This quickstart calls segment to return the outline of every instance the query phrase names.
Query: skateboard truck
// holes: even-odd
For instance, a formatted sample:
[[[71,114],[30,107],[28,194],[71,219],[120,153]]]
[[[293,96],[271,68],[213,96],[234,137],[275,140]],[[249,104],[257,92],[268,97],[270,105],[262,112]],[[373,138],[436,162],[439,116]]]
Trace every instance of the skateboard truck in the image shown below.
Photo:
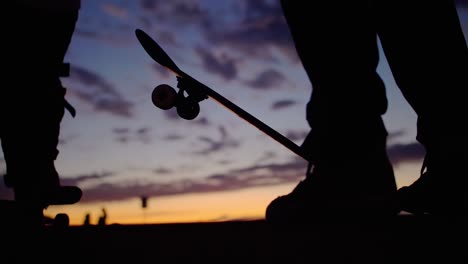
[[[162,84],[155,87],[152,93],[152,101],[155,106],[163,110],[167,110],[175,106],[177,110],[178,115],[184,119],[191,120],[197,117],[200,111],[199,103],[207,98],[211,98],[237,115],[299,156],[308,161],[307,156],[301,148],[293,142],[252,115],[207,86],[200,82],[181,70],[157,42],[141,29],[136,29],[135,32],[137,38],[144,49],[151,58],[162,66],[174,73],[177,78],[179,91],[178,92],[172,87],[166,84]]]
[[[170,109],[175,106],[180,117],[188,120],[192,120],[196,118],[200,111],[199,103],[204,100],[209,98],[206,92],[196,83],[191,82],[189,79],[177,76],[177,82],[178,80],[177,88],[180,88],[177,93],[174,88],[166,84],[162,84],[155,87],[152,93],[152,101],[155,106],[161,109],[166,110]],[[186,93],[189,96],[185,96]]]

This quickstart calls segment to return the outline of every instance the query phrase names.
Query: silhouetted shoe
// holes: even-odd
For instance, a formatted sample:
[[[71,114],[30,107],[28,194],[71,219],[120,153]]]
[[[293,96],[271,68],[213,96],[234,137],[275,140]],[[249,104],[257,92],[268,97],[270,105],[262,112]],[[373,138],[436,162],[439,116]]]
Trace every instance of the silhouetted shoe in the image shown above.
[[[22,188],[15,186],[15,200],[20,202],[24,204],[28,204],[42,208],[46,208],[50,205],[63,205],[72,204],[76,203],[80,201],[82,196],[82,192],[80,188],[76,186],[57,186],[46,188],[32,188],[30,186]]]
[[[76,203],[80,201],[82,196],[82,191],[79,187],[75,186],[60,186],[56,188],[55,188],[48,193],[46,197],[47,197],[46,204],[51,205],[61,205],[72,204]]]
[[[428,170],[421,173],[421,175],[412,185],[403,187],[398,190],[398,197],[401,210],[410,213],[417,215],[423,215],[456,216],[468,216],[468,193],[466,184],[459,182],[458,183],[448,176],[444,179],[441,175],[442,171]],[[450,171],[446,169],[446,173],[450,173]],[[426,168],[423,165],[423,170]]]
[[[265,216],[268,223],[306,223],[316,219],[325,218],[345,217],[350,218],[388,217],[397,215],[399,211],[396,196],[396,186],[390,162],[386,159],[367,164],[364,171],[359,171],[350,167],[351,163],[333,164],[325,166],[318,166],[287,195],[280,196],[273,200],[267,207]]]
[[[308,197],[313,189],[313,182],[310,175],[305,179],[300,181],[298,185],[294,188],[292,192],[286,195],[278,197],[271,202],[267,207],[265,216],[267,221],[273,223],[307,222],[312,216],[310,214],[312,210],[310,205],[311,197]]]

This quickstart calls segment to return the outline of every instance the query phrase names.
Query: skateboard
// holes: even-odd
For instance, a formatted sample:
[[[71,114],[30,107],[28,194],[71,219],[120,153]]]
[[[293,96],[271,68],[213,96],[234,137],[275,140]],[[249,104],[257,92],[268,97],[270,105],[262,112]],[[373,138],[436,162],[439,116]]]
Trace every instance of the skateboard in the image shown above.
[[[308,159],[305,154],[299,146],[275,130],[235,104],[218,93],[181,70],[157,42],[141,29],[136,29],[135,32],[137,38],[143,48],[152,59],[167,69],[175,74],[178,82],[177,86],[178,92],[172,87],[166,84],[161,84],[155,87],[151,95],[153,104],[160,109],[167,110],[175,106],[179,116],[184,119],[191,120],[197,117],[200,111],[199,103],[204,100],[210,98],[228,109],[288,149],[299,156],[306,160]]]
[[[32,210],[27,205],[21,204],[14,200],[0,200],[0,205],[1,217],[0,222],[2,226],[23,227],[22,225],[33,224],[37,224],[36,222],[30,221],[24,218],[31,217],[37,217],[42,214],[38,209]],[[51,200],[44,207],[44,209],[51,205],[69,205],[74,204],[80,201],[82,194],[81,189],[75,186],[61,186]],[[43,215],[42,216],[42,223],[40,225],[44,227],[50,227],[58,229],[68,227],[70,221],[68,215],[64,213],[57,213],[54,218],[49,218]]]

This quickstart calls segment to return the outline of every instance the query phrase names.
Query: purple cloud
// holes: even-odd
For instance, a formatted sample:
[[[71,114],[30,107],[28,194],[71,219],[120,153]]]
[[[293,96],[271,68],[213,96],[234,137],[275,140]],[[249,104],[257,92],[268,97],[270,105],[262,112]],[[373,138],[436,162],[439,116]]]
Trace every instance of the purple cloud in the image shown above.
[[[227,47],[231,50],[241,51],[250,57],[255,57],[269,59],[273,58],[272,51],[275,48],[283,52],[296,62],[299,62],[290,34],[288,26],[284,18],[283,13],[278,1],[259,0],[259,1],[232,2],[233,7],[225,16],[224,21],[219,13],[207,21],[203,26],[207,42],[218,46],[223,45]],[[236,19],[227,19],[233,17],[235,15]]]
[[[117,136],[117,141],[121,142],[122,143],[126,143],[130,140],[137,140],[142,142],[147,143],[151,141],[149,136],[150,128],[148,127],[144,127],[133,130],[132,130],[128,128],[115,128],[111,131]]]
[[[120,19],[127,19],[128,17],[128,10],[124,7],[118,5],[107,3],[101,5],[103,12],[112,17],[114,17]]]
[[[141,0],[140,3],[140,4],[142,8],[150,11],[157,10],[158,6],[158,4],[162,1],[156,0]]]
[[[184,119],[183,119],[179,116],[177,112],[176,107],[174,107],[168,110],[165,110],[165,116],[168,120],[173,121],[177,121],[181,120],[184,121],[188,121]],[[194,119],[195,120],[190,120],[187,124],[203,126],[207,126],[211,125],[211,123],[208,119],[208,118],[201,116],[199,116]]]
[[[62,183],[62,185],[78,185],[83,182],[91,180],[102,180],[116,175],[115,173],[108,171],[104,171],[106,172],[88,174],[84,174],[80,175],[70,178],[70,177],[61,179]]]
[[[274,110],[278,110],[289,107],[296,104],[297,102],[293,100],[287,99],[283,99],[285,100],[281,100],[274,102],[271,108]]]
[[[255,165],[250,167],[228,171],[224,174],[213,174],[201,179],[183,179],[165,183],[142,184],[133,182],[128,182],[124,184],[103,183],[96,186],[87,188],[83,190],[83,197],[81,201],[83,203],[101,201],[108,201],[123,200],[136,197],[140,197],[143,193],[146,197],[156,197],[183,194],[213,192],[218,191],[235,190],[257,186],[268,186],[298,181],[305,176],[303,171],[306,166],[304,161],[299,159],[295,159],[291,161],[283,164],[273,163],[259,166]]]
[[[225,53],[223,53],[218,56],[216,56],[206,49],[199,46],[195,49],[202,59],[202,63],[207,71],[221,76],[226,80],[231,80],[237,77],[237,71],[236,64],[235,60]]]
[[[199,23],[204,20],[206,16],[206,12],[200,5],[199,1],[168,1],[148,0],[144,0],[139,2],[142,9],[150,19],[158,21],[160,23],[167,23],[175,25],[186,24],[195,24]]]
[[[219,152],[224,150],[227,148],[235,148],[239,146],[240,144],[239,142],[231,138],[228,134],[226,130],[223,126],[220,126],[219,129],[221,136],[220,140],[214,140],[205,136],[199,137],[199,140],[202,141],[208,145],[207,147],[201,150],[195,151],[192,153],[199,155],[208,155],[212,153]]]
[[[168,174],[172,173],[172,170],[169,169],[164,167],[160,167],[158,168],[153,170],[154,173],[159,175],[164,174]]]
[[[276,70],[272,69],[270,69],[260,73],[255,79],[248,81],[246,81],[246,84],[252,88],[257,89],[264,90],[273,89],[277,87],[285,80],[285,76],[280,72]]]
[[[95,111],[102,111],[110,113],[114,115],[128,118],[133,116],[132,110],[133,104],[125,99],[114,87],[112,84],[96,73],[82,67],[76,66],[72,66],[70,79],[81,84],[79,87],[73,90],[74,94],[80,99],[94,106]]]
[[[305,169],[307,165],[305,161],[299,158],[295,158],[288,162],[280,164],[276,163],[271,163],[263,165],[255,165],[248,167],[230,170],[222,174],[212,174],[200,179],[184,179],[163,183],[146,183],[142,184],[130,181],[125,183],[105,183],[92,187],[85,188],[82,202],[121,200],[138,197],[142,194],[152,197],[182,194],[211,192],[218,191],[235,190],[257,186],[269,186],[279,184],[294,182],[298,182],[301,178],[305,177]],[[417,143],[409,144],[398,144],[390,146],[388,150],[389,155],[394,165],[404,162],[418,161],[424,157],[424,149]],[[102,180],[115,174],[106,172],[99,174],[84,175],[75,178],[66,180],[66,184],[77,185],[89,180]],[[159,168],[153,171],[158,173],[171,173],[171,170],[164,168]],[[0,195],[2,195],[2,190],[0,190]]]
[[[182,140],[184,137],[182,135],[176,134],[169,134],[165,136],[164,135],[163,140],[170,141],[175,141]]]
[[[291,130],[287,132],[285,136],[291,140],[292,141],[303,141],[307,135],[308,133],[308,131],[295,131]]]
[[[395,144],[388,147],[387,151],[392,164],[396,166],[402,163],[406,162],[419,161],[423,159],[425,154],[425,150],[421,144],[415,142],[408,144]]]

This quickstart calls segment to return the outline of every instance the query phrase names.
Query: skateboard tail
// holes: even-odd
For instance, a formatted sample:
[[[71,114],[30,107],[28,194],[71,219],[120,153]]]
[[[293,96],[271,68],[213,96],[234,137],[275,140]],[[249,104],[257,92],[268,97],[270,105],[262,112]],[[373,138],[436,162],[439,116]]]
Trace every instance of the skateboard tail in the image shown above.
[[[162,48],[146,33],[140,29],[136,29],[135,32],[137,38],[142,46],[151,58],[158,63],[172,71],[177,75],[183,75],[183,73],[177,66],[174,62]]]
[[[300,147],[290,140],[275,130],[252,115],[225,98],[216,92],[210,89],[209,97],[211,98],[243,119],[270,137],[284,146],[297,155],[301,157],[306,160],[308,160],[305,154]],[[205,88],[209,89],[208,87]]]

